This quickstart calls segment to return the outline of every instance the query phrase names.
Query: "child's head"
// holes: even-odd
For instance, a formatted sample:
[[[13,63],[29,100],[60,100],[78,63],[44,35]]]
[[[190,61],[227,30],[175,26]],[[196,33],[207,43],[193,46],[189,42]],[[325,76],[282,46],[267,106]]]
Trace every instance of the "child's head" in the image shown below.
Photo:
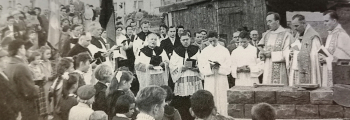
[[[62,92],[63,98],[67,98],[69,94],[74,93],[77,91],[78,87],[78,78],[76,77],[71,77],[71,78],[63,80]]]
[[[161,88],[162,88],[167,92],[167,96],[165,100],[165,102],[171,102],[172,100],[174,95],[170,87],[165,85],[161,86]]]
[[[28,62],[31,64],[36,65],[40,64],[41,59],[41,55],[40,52],[36,51],[33,51],[30,56],[29,55]]]
[[[106,91],[107,95],[110,95],[116,92],[117,90],[121,90],[125,91],[130,89],[131,85],[131,83],[133,79],[134,78],[132,73],[129,71],[116,71],[118,72],[114,75],[109,88],[107,92]]]
[[[108,120],[108,115],[103,111],[94,111],[90,116],[89,120]]]
[[[191,103],[191,107],[190,110],[191,114],[194,114],[194,116],[199,118],[204,119],[211,115],[215,107],[213,96],[209,91],[203,90],[199,90],[193,94],[190,99]]]
[[[98,65],[95,70],[95,74],[94,72],[95,77],[97,80],[109,83],[110,82],[113,75],[113,71],[111,67],[105,64],[100,64],[102,65]]]
[[[51,48],[47,46],[42,46],[41,48],[40,46],[40,51],[42,55],[42,59],[45,60],[49,60],[47,59],[51,58]]]
[[[79,53],[79,54],[73,57],[75,64],[75,69],[78,69],[82,71],[83,72],[87,72],[89,70],[90,66],[91,57],[90,57],[89,53],[85,52],[81,53]]]
[[[79,102],[84,103],[89,105],[93,103],[95,99],[94,97],[96,93],[96,91],[94,87],[94,85],[86,85],[79,87],[77,91],[77,94],[79,98],[78,97]]]
[[[124,114],[129,118],[131,118],[134,112],[135,106],[135,99],[132,97],[128,95],[123,95],[119,97],[116,103],[115,110],[115,112],[120,114]]]
[[[62,58],[62,60],[61,58],[56,66],[57,71],[56,73],[61,76],[62,75],[66,72],[67,72],[69,73],[74,71],[74,69],[73,60],[69,58]]]

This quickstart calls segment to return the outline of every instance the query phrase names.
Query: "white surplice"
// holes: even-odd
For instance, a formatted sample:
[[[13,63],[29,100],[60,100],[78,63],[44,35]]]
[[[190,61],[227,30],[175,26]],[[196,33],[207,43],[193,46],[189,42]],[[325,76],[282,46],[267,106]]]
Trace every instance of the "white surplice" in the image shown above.
[[[321,44],[320,40],[321,41],[318,37],[314,37],[312,40],[312,46],[310,54],[311,66],[311,78],[312,84],[321,84],[320,63],[319,64],[318,53],[319,48],[320,50]],[[289,82],[289,86],[293,86],[296,84],[300,84],[298,77],[300,75],[296,74],[298,73],[298,53],[299,53],[301,48],[301,44],[299,38],[299,33],[297,33],[295,41],[291,44],[291,51],[293,51],[293,56],[290,67]],[[311,26],[309,25],[308,24],[304,32],[306,32]],[[293,49],[293,47],[298,48],[298,50]]]
[[[322,69],[322,86],[325,87],[331,87],[333,86],[332,69],[327,68],[327,64],[332,64],[333,58],[334,57],[338,58],[339,59],[350,59],[350,38],[348,34],[346,32],[341,26],[339,23],[332,31],[330,31],[326,41],[325,48],[328,49],[329,53],[333,55],[331,56],[326,58],[326,64],[323,64]]]
[[[205,76],[204,81],[204,89],[209,91],[213,94],[215,103],[215,105],[219,113],[226,116],[228,115],[227,110],[228,103],[227,102],[227,91],[229,87],[227,76],[231,72],[230,68],[231,64],[230,54],[227,48],[224,47],[218,44],[216,47],[210,45],[203,49],[198,60],[198,65],[201,73]],[[210,61],[217,61],[220,65],[219,69],[211,69],[209,60]]]
[[[285,63],[289,63],[289,54],[291,34],[287,31],[281,26],[279,26],[279,28],[274,31],[268,31],[264,34],[263,35],[262,39],[259,41],[259,45],[263,45],[264,46],[263,50],[266,51],[271,52],[271,58],[266,58],[264,63],[263,84],[283,84],[288,85],[288,74],[287,69],[290,65]],[[277,47],[281,47],[281,50],[274,51],[275,47],[276,49]],[[280,41],[279,38],[278,38],[280,34],[284,35]],[[281,44],[281,46],[277,45],[277,44]]]
[[[248,45],[245,49],[241,46],[237,47],[236,49],[232,51],[231,56],[231,61],[232,59],[231,66],[231,74],[233,78],[237,78],[235,80],[235,86],[253,86],[254,83],[259,83],[259,79],[258,78],[260,74],[262,71],[262,66],[258,66],[260,65],[258,64],[260,61],[257,57],[257,48],[249,44]],[[248,72],[237,72],[237,67],[241,67],[244,66],[247,65],[250,69],[252,71]]]
[[[135,69],[139,82],[140,86],[139,87],[140,90],[150,85],[168,85],[168,74],[169,70],[168,66],[169,62],[168,56],[167,56],[165,51],[163,49],[163,51],[160,55],[162,58],[162,62],[165,62],[165,70],[153,70],[149,69],[149,68],[151,57],[146,56],[143,52],[138,53],[141,55],[137,56],[136,55],[135,65]]]
[[[193,59],[198,61],[199,49],[198,52],[194,55],[192,57],[188,57],[188,55],[186,52],[185,55],[187,57],[184,58],[180,56],[174,51],[170,60],[169,66],[172,79],[175,84],[174,89],[174,94],[180,96],[187,96],[191,95],[197,91],[203,89],[202,81],[201,81],[199,72],[190,70],[185,70],[187,71],[182,72],[182,68],[184,65],[184,60],[185,62],[187,58],[189,59]]]

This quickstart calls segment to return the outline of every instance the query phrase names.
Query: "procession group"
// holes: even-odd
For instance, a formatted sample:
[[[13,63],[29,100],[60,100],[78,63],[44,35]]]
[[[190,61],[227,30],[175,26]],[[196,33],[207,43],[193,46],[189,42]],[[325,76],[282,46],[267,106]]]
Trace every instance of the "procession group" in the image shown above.
[[[323,13],[324,24],[329,32],[326,42],[323,44],[321,37],[306,21],[305,15],[297,14],[292,17],[291,26],[292,30],[284,28],[280,25],[280,17],[278,13],[268,12],[266,19],[269,30],[261,34],[256,30],[241,29],[233,34],[233,40],[224,40],[218,37],[218,32],[200,29],[196,32],[186,30],[184,26],[173,26],[159,25],[159,33],[152,32],[150,22],[145,20],[139,23],[131,19],[127,19],[124,25],[117,21],[115,40],[109,38],[105,29],[97,22],[98,16],[92,5],[85,5],[82,1],[76,0],[68,6],[61,5],[61,24],[59,44],[58,49],[54,48],[47,40],[49,14],[41,14],[41,8],[31,9],[27,6],[23,7],[18,3],[15,8],[8,8],[6,19],[6,23],[2,24],[1,36],[0,65],[0,89],[5,97],[1,97],[1,118],[8,120],[20,119],[25,120],[45,120],[49,119],[60,120],[127,120],[131,119],[144,120],[188,120],[195,119],[214,120],[231,119],[228,115],[227,89],[234,86],[252,86],[256,84],[276,84],[285,86],[308,85],[318,85],[322,87],[333,87],[331,62],[336,59],[350,59],[350,37],[338,22],[339,17],[335,11],[327,11]],[[263,103],[253,107],[252,114],[253,119],[274,119],[275,114],[271,105]],[[138,86],[135,92],[130,89],[135,87],[135,82]]]

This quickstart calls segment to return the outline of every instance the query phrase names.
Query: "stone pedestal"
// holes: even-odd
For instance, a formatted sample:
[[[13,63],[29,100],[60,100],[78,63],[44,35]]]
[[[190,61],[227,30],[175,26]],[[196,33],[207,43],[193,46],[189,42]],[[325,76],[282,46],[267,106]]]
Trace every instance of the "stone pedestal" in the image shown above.
[[[290,87],[262,87],[258,88],[248,87],[239,87],[235,86],[228,91],[228,100],[229,104],[228,109],[228,114],[235,118],[242,118],[251,119],[251,110],[253,105],[259,103],[263,102],[271,104],[276,110],[277,114],[277,119],[319,119],[342,118],[350,118],[350,108],[342,107],[344,106],[335,105],[332,98],[334,92],[329,88],[319,88],[315,90],[311,90],[299,91]]]

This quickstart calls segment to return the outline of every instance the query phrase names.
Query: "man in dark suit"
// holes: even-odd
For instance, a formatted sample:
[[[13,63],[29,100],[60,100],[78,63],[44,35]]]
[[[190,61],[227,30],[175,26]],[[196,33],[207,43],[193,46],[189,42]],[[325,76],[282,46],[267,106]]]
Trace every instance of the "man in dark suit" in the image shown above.
[[[26,55],[24,44],[26,43],[22,40],[15,40],[10,43],[10,44],[8,48],[10,59],[10,61],[5,71],[4,71],[10,81],[13,81],[18,94],[18,101],[16,104],[20,105],[20,110],[22,118],[22,120],[38,120],[39,116],[36,110],[36,103],[35,101],[38,97],[39,89],[35,85],[33,78],[32,73],[25,59],[25,53]]]
[[[18,117],[19,107],[17,101],[17,96],[18,96],[14,81],[9,79],[5,73],[4,72],[9,61],[8,60],[8,56],[7,58],[8,52],[5,50],[1,49],[0,52],[0,90],[2,93],[2,97],[0,97],[0,109],[1,107],[0,114],[1,118],[5,120],[16,120],[17,115]]]
[[[145,41],[146,38],[148,34],[153,33],[149,31],[150,24],[149,21],[144,21],[141,23],[141,27],[142,31],[141,32],[137,34],[137,37],[143,41]]]
[[[41,30],[38,35],[39,41],[39,46],[41,46],[45,45],[47,41],[47,37],[49,26],[49,22],[48,18],[44,15],[41,14],[41,10],[42,12],[41,8],[37,7],[35,7],[34,10],[36,14],[40,24],[41,28]]]
[[[20,11],[15,10],[15,11],[12,12],[12,16],[15,18],[14,27],[15,25],[18,29],[22,37],[26,34],[27,26],[25,22],[23,21],[24,20],[19,18],[23,16]]]
[[[182,45],[179,39],[176,39],[176,28],[174,26],[170,26],[172,27],[169,27],[168,36],[170,36],[166,39],[162,41],[161,42],[160,47],[164,49],[166,52],[169,58],[171,58],[172,53],[174,49],[175,48]]]
[[[91,40],[92,38],[90,33],[85,33],[81,35],[77,44],[69,51],[67,56],[70,57],[72,57],[79,54],[79,53],[88,52],[91,57],[92,57],[92,55],[88,48],[87,47],[91,44]]]
[[[70,29],[71,31],[70,36],[71,34],[70,39],[63,41],[62,51],[61,56],[63,57],[67,57],[68,52],[70,51],[72,47],[76,45],[78,42],[78,40],[80,36],[81,32],[83,28],[83,26],[79,25],[72,25]]]
[[[8,18],[7,16],[7,27],[5,27],[5,28],[1,30],[1,34],[0,37],[1,39],[7,37],[12,37],[17,39],[18,38],[21,36],[19,31],[18,27],[14,25],[15,21],[14,17],[13,16],[9,16]],[[7,31],[10,31],[10,34],[6,34]]]
[[[160,47],[165,50],[165,51],[167,54],[169,59],[171,58],[173,51],[173,50],[179,46],[182,46],[182,44],[179,39],[176,39],[176,28],[174,26],[170,26],[169,28],[168,35],[169,37],[168,38],[161,41]],[[174,84],[171,77],[169,76],[171,76],[169,73],[168,86],[174,90]]]
[[[258,52],[257,56],[259,59],[259,55],[258,55],[260,51],[261,47],[259,45],[258,47],[259,39],[259,35],[257,30],[252,30],[250,33],[251,40],[250,43],[258,49],[257,54]],[[258,77],[259,78],[259,82],[262,83],[263,78],[263,74]]]

